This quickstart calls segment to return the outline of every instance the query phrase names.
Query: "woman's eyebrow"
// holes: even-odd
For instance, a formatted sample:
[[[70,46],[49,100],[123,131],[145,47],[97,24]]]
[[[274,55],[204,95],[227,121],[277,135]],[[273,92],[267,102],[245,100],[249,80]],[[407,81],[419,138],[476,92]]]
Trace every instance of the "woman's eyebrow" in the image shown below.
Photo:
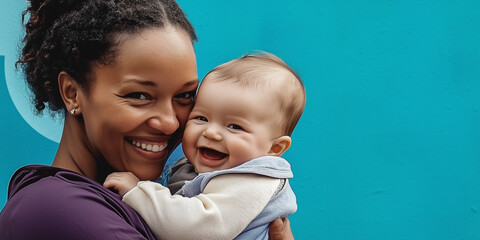
[[[154,81],[137,79],[135,78],[129,78],[131,79],[126,79],[126,80],[120,83],[120,85],[122,85],[132,83],[148,86],[157,86],[157,83]],[[198,79],[194,79],[184,84],[185,88],[186,87],[194,85],[197,85],[199,81]]]
[[[195,80],[192,80],[184,84],[185,87],[189,86],[196,85],[200,82],[199,81],[198,79],[193,79]]]
[[[131,83],[143,85],[148,86],[156,86],[157,84],[153,81],[147,80],[143,80],[135,78],[130,78],[123,81],[119,84],[122,85],[129,84]]]

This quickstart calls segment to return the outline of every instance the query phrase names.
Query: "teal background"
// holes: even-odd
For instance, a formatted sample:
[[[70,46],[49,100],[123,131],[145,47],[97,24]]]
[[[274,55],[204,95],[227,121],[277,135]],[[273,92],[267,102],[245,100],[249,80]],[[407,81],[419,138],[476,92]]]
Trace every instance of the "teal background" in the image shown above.
[[[203,77],[214,66],[256,49],[273,52],[290,64],[302,77],[307,90],[307,103],[304,114],[293,136],[293,146],[284,156],[291,162],[295,176],[291,183],[298,197],[299,211],[290,218],[296,239],[368,240],[432,239],[443,240],[480,239],[480,0],[427,0],[405,1],[368,0],[252,1],[226,1],[216,0],[196,1],[180,0],[180,4],[196,28],[199,38],[196,44],[199,77]],[[9,178],[18,167],[32,163],[50,164],[58,144],[41,135],[26,122],[15,106],[7,89],[5,76],[12,76],[11,83],[24,81],[13,73],[18,41],[21,34],[20,13],[26,5],[23,1],[0,0],[0,131],[2,135],[0,147],[0,207],[5,203]],[[60,132],[61,124],[43,127]],[[16,94],[22,94],[22,85],[18,84]]]

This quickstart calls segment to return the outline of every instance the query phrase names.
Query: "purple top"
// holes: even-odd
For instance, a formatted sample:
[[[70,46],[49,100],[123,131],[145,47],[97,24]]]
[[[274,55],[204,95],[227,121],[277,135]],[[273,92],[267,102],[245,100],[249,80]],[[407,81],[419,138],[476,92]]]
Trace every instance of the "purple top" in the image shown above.
[[[8,192],[8,200],[0,214],[0,239],[8,239],[12,240],[19,239],[67,239],[71,240],[80,239],[99,239],[103,240],[120,239],[154,239],[153,235],[145,222],[133,209],[121,201],[121,197],[107,189],[98,183],[89,179],[84,176],[74,172],[49,166],[39,165],[30,165],[21,168],[15,173],[10,182]]]

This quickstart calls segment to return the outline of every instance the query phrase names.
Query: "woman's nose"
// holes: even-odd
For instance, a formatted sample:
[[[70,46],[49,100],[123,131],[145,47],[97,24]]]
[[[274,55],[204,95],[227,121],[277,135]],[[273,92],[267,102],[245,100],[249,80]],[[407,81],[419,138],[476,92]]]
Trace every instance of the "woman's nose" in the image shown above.
[[[203,131],[203,136],[208,139],[216,141],[219,141],[223,139],[223,138],[220,131],[219,132],[218,126],[217,126],[214,124],[209,124],[207,128]]]
[[[173,134],[179,127],[180,125],[176,115],[176,113],[173,107],[173,106],[165,106],[161,109],[157,109],[153,117],[150,118],[147,122],[148,126],[162,132],[163,133],[169,135]]]

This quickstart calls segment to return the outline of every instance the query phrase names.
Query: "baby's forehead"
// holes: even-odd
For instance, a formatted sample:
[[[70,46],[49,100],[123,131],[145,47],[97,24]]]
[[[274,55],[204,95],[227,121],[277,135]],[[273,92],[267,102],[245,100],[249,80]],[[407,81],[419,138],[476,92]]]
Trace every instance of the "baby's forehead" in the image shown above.
[[[211,104],[220,105],[225,105],[227,102],[232,110],[239,106],[246,106],[250,105],[251,108],[258,107],[258,105],[263,106],[269,106],[270,109],[278,97],[281,89],[265,86],[243,85],[233,81],[204,81],[200,87],[197,96],[197,104],[200,103],[203,105]]]
[[[295,85],[301,86],[298,80],[292,73],[285,69],[278,67],[272,67],[268,68],[253,70],[247,72],[226,74],[218,71],[213,71],[206,76],[202,81],[202,84],[207,83],[205,82],[232,84],[232,86],[236,86],[246,88],[264,90],[268,90],[274,88],[282,88],[290,86],[291,87]]]
[[[273,133],[280,134],[285,112],[283,108],[284,89],[278,86],[266,85],[242,85],[232,81],[211,81],[207,80],[201,84],[198,94],[198,100],[195,107],[199,107],[207,112],[211,112],[221,113],[223,119],[227,119],[247,117],[251,119],[256,119],[255,124],[261,124],[267,127]]]

